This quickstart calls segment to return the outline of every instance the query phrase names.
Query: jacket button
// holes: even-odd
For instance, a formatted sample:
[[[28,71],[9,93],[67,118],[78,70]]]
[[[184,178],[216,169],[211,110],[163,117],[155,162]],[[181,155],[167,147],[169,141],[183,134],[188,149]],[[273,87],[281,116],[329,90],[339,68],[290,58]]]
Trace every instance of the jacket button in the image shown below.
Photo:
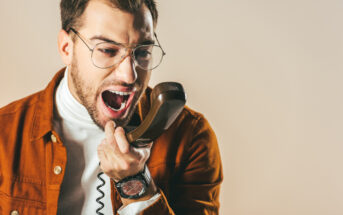
[[[51,139],[53,143],[56,143],[57,141],[57,139],[55,135],[53,134],[51,134]]]
[[[57,176],[58,175],[62,172],[62,170],[61,166],[55,166],[54,168],[54,172]]]
[[[10,214],[13,215],[19,215],[19,212],[17,210],[13,210],[13,212],[12,210]]]

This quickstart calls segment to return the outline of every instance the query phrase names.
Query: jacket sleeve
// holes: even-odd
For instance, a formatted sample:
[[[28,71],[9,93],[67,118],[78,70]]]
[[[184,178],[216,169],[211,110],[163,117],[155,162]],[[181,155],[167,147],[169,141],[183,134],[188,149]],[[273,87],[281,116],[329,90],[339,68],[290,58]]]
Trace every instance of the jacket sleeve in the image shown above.
[[[201,116],[199,116],[194,124],[193,134],[186,150],[186,154],[183,167],[178,176],[174,181],[172,194],[169,198],[169,203],[162,190],[160,190],[161,196],[154,204],[144,210],[141,214],[176,214],[199,215],[214,215],[219,213],[219,193],[220,185],[223,179],[222,165],[217,141],[216,137],[207,120]]]

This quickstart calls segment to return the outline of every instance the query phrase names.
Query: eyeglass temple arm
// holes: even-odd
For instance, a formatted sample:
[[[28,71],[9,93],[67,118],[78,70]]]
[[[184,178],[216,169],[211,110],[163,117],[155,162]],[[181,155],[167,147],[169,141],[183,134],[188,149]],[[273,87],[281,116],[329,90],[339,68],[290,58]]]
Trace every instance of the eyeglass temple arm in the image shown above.
[[[79,36],[79,34],[75,29],[71,28],[70,27],[69,32],[70,30],[78,36],[87,47],[90,51],[93,51],[93,49],[89,47],[87,43],[85,41],[81,36],[80,34]]]
[[[159,46],[160,46],[164,56],[165,54],[166,56],[166,53],[162,47],[157,37],[156,31],[155,33],[154,31],[154,35],[156,39]]]

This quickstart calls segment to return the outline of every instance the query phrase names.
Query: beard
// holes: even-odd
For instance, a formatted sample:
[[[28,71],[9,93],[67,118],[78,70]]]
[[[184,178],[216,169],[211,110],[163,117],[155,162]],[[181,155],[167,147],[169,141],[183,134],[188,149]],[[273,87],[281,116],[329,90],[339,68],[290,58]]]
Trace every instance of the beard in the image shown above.
[[[128,84],[116,81],[104,81],[101,85],[96,91],[90,86],[87,83],[83,78],[79,71],[78,64],[76,58],[74,58],[71,65],[70,70],[71,80],[73,83],[76,93],[76,94],[79,99],[81,103],[87,110],[94,123],[103,131],[107,121],[102,121],[100,118],[100,113],[97,107],[97,101],[103,91],[107,86],[114,85],[121,85],[128,86]],[[128,124],[132,116],[135,111],[137,104],[143,93],[141,92],[135,94],[131,105],[128,109],[126,114],[124,116],[126,117],[114,119],[108,119],[115,122],[116,126],[120,126],[122,127]],[[139,90],[140,88],[137,83],[132,86]]]

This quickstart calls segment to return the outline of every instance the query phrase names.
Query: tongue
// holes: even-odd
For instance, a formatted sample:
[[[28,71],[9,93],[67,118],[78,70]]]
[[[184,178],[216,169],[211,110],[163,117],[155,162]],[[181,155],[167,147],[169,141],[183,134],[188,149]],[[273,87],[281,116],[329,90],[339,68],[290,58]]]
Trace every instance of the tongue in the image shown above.
[[[103,95],[103,99],[106,104],[114,109],[119,109],[121,107],[122,103],[126,101],[128,98],[128,96],[122,96],[115,93],[113,93],[109,91],[104,91],[102,97]]]

